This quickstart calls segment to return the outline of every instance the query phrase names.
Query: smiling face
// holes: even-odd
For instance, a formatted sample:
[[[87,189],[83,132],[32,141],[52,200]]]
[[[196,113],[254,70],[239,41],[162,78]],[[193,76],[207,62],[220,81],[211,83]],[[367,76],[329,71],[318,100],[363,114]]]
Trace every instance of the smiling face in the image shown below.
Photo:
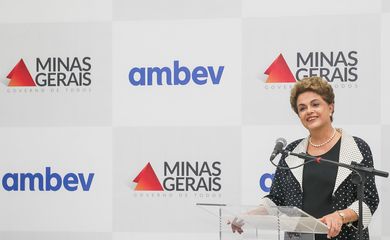
[[[300,94],[297,99],[297,107],[298,115],[304,127],[310,131],[323,128],[331,125],[331,120],[330,116],[332,115],[334,108],[334,104],[328,104],[320,95],[316,93],[311,91],[307,91]]]

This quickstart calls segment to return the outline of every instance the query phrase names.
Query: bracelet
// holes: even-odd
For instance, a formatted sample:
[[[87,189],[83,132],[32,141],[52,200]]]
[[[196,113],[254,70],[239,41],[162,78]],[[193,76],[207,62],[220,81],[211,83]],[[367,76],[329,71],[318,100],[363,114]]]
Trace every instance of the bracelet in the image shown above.
[[[343,224],[345,221],[345,214],[343,212],[336,210],[336,212],[342,219]]]

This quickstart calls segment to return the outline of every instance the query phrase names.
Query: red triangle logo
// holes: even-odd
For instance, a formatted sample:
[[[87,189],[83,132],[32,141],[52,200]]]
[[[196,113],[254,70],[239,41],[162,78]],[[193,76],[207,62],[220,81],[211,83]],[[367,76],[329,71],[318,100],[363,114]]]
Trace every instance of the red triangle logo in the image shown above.
[[[133,182],[137,183],[135,190],[136,191],[164,191],[164,190],[153,169],[150,163],[148,163],[137,176],[133,181]]]
[[[291,71],[282,54],[279,54],[279,55],[263,74],[269,75],[266,81],[266,83],[291,83],[296,82],[296,81]]]
[[[25,63],[24,62],[22,58],[15,66],[8,75],[7,78],[10,79],[8,86],[25,86],[23,87],[30,86],[36,86],[35,82],[33,80],[30,73],[27,68]]]

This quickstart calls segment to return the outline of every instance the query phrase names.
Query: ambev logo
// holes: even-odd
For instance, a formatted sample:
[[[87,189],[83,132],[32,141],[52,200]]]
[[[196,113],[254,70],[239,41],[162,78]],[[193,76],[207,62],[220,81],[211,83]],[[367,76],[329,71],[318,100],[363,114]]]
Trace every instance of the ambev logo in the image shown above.
[[[262,191],[267,193],[271,191],[270,190],[274,177],[274,174],[269,173],[265,173],[263,174],[262,174],[259,180],[259,185]]]
[[[165,85],[171,85],[175,86],[180,85],[187,85],[191,83],[198,85],[204,85],[210,83],[214,85],[220,84],[220,83],[225,66],[212,67],[214,66],[197,66],[192,69],[188,67],[181,65],[180,64],[179,60],[173,60],[173,67],[166,66],[160,67],[135,67],[130,70],[128,76],[129,83],[134,86],[151,86],[156,85],[160,86]]]
[[[69,191],[77,191],[75,190],[89,191],[91,187],[95,173],[90,173],[85,176],[84,173],[67,173],[62,177],[60,173],[52,172],[51,167],[46,167],[44,173],[34,173],[26,172],[22,173],[10,172],[6,173],[2,178],[2,186],[4,190],[9,191],[43,191],[47,192],[54,191],[58,191],[63,189]]]

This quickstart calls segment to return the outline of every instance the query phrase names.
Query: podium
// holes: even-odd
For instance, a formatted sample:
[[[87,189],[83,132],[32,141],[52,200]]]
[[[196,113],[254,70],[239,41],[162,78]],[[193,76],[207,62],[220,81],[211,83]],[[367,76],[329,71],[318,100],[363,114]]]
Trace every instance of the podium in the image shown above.
[[[215,216],[219,221],[219,240],[238,240],[236,239],[250,240],[315,240],[315,234],[326,234],[328,230],[327,226],[320,221],[301,210],[295,207],[269,206],[262,205],[256,206],[239,206],[220,204],[215,204],[199,203],[196,205]],[[238,232],[233,233],[232,224],[235,226],[240,226],[243,231],[240,235]]]

